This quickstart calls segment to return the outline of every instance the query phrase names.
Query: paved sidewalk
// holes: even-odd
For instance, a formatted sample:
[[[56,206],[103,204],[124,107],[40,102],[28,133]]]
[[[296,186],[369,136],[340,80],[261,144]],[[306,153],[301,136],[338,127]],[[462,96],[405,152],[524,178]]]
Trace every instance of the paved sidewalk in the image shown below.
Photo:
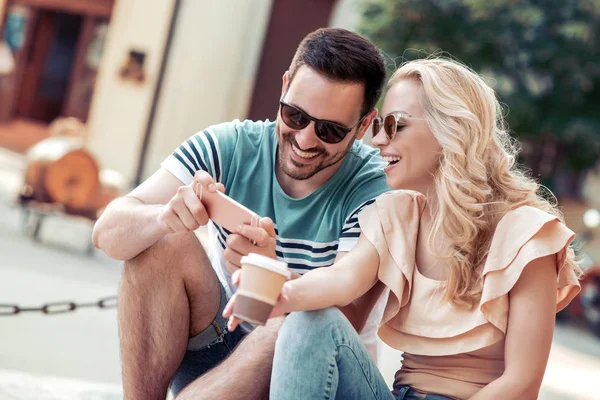
[[[123,398],[122,392],[119,385],[113,385],[101,384],[70,379],[46,376],[40,376],[20,372],[4,370],[0,370],[0,398],[3,400],[67,400],[118,400]]]

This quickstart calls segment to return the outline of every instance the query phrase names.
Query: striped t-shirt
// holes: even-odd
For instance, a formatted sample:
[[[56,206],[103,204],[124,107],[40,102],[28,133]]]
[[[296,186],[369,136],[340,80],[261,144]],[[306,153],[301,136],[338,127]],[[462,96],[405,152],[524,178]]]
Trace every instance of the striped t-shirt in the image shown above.
[[[262,216],[269,216],[275,224],[277,236],[277,256],[295,271],[301,274],[312,269],[332,265],[338,251],[349,251],[356,243],[360,234],[357,215],[367,205],[374,201],[375,197],[389,190],[378,151],[356,140],[337,172],[320,188],[304,198],[291,198],[280,187],[275,172],[277,141],[274,122],[234,121],[229,123],[219,124],[197,133],[179,146],[161,165],[185,184],[191,183],[195,172],[201,169],[210,173],[215,180],[224,184],[226,194]],[[229,231],[211,222],[209,226],[211,245],[209,256],[217,273],[229,296],[235,291],[224,263],[223,253]]]

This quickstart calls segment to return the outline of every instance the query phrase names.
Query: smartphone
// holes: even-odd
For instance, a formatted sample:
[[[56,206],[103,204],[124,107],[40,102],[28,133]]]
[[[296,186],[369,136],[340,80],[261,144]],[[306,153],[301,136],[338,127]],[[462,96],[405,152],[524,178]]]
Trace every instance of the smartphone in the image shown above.
[[[206,209],[210,219],[220,226],[226,229],[230,232],[236,232],[239,225],[245,224],[255,226],[259,226],[260,216],[249,209],[220,191],[210,192],[198,183],[196,187],[196,193]]]

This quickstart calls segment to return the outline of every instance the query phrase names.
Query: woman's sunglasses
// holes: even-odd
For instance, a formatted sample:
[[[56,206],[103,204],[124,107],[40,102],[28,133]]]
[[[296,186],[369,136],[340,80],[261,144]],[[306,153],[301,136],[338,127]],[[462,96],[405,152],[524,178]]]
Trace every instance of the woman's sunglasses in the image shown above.
[[[316,119],[300,109],[283,101],[280,101],[280,114],[283,121],[287,126],[295,130],[301,130],[307,127],[311,121],[315,121],[315,133],[319,139],[326,143],[333,144],[341,142],[346,136],[350,132],[360,124],[365,119],[366,115],[361,118],[357,124],[352,127],[347,127],[331,121]]]
[[[373,138],[377,135],[383,126],[386,137],[390,142],[394,137],[399,129],[400,128],[406,126],[406,120],[411,119],[423,119],[421,118],[414,118],[408,114],[404,112],[397,111],[391,113],[384,117],[376,117],[373,121],[373,128],[372,126]]]

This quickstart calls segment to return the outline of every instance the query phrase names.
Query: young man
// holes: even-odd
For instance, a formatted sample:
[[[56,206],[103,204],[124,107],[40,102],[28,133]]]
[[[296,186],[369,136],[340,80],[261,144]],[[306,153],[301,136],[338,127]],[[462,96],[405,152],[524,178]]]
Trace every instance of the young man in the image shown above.
[[[383,56],[374,45],[357,34],[341,29],[320,29],[307,36],[300,45],[288,70],[284,75],[280,106],[276,122],[235,121],[210,127],[187,140],[164,161],[158,171],[128,195],[111,203],[94,228],[94,243],[112,257],[126,261],[119,296],[119,322],[125,399],[164,399],[169,384],[178,398],[266,398],[275,341],[280,320],[254,330],[248,325],[231,333],[227,332],[222,310],[235,289],[231,284],[231,272],[240,266],[240,257],[252,252],[278,257],[299,274],[316,267],[327,267],[353,247],[359,237],[358,212],[387,189],[378,152],[359,142],[378,113],[374,107],[382,92],[386,74]],[[192,231],[209,222],[208,216],[193,188],[194,178],[213,190],[217,188],[264,217],[259,227],[244,226],[236,232],[229,232],[211,222],[209,226],[212,242],[208,257]],[[358,331],[362,329],[382,289],[377,286],[356,303],[343,310]],[[363,332],[374,347],[375,323]]]

